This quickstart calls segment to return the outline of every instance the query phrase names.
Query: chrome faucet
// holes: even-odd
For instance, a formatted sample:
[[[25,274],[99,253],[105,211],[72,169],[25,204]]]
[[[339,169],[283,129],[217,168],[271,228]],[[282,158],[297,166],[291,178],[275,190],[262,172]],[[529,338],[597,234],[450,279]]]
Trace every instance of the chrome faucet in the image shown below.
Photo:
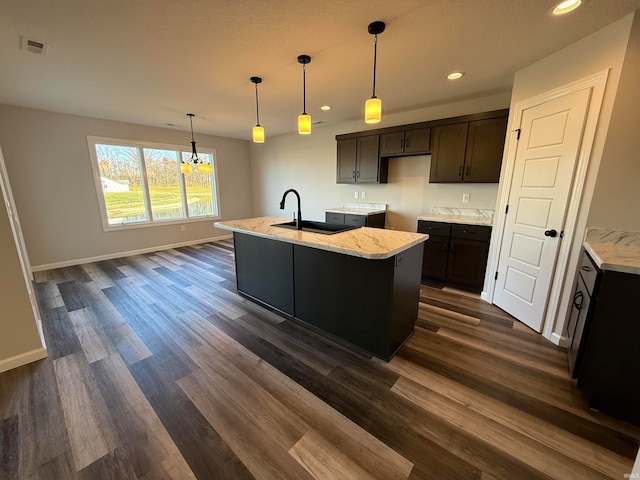
[[[294,218],[296,225],[296,230],[302,230],[301,206],[301,202],[299,193],[294,189],[289,189],[284,192],[282,199],[280,203],[280,209],[284,210],[286,196],[291,192],[295,194],[297,198],[297,208],[298,206],[297,214],[297,218]]]

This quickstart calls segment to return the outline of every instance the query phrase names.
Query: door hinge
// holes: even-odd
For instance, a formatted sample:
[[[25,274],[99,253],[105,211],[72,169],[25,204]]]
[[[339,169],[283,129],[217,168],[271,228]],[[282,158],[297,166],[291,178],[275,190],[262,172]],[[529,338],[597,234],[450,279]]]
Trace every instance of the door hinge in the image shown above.
[[[496,271],[494,279],[497,280],[498,278],[498,271]]]
[[[517,140],[519,140],[521,135],[521,129],[519,128],[514,131],[517,133]]]
[[[507,203],[505,210],[505,215],[508,214],[509,206]]]

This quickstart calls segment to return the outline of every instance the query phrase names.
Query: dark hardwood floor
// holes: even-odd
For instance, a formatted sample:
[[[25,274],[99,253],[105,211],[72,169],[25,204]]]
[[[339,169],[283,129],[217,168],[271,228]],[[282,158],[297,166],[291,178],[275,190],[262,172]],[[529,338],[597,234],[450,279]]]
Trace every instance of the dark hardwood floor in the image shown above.
[[[470,294],[423,286],[415,334],[388,364],[323,337],[241,298],[236,293],[232,242],[224,241],[37,273],[36,286],[49,353],[48,359],[0,374],[0,479],[8,479],[390,479],[620,479],[630,471],[639,445],[640,429],[587,409],[568,373],[565,353],[500,310]]]

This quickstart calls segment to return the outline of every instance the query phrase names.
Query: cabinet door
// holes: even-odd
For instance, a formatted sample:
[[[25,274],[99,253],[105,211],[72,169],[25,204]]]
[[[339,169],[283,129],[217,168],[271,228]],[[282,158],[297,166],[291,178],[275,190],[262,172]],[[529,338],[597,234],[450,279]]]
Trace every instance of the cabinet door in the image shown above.
[[[344,225],[359,226],[365,226],[366,222],[366,215],[346,214],[344,216]]]
[[[422,271],[422,275],[432,278],[444,280],[446,275],[447,267],[447,261],[449,241],[449,236],[444,236],[430,235],[427,241],[424,242],[423,264]]]
[[[339,224],[344,224],[345,222],[345,215],[343,214],[330,212],[326,212],[325,215],[325,221],[326,223]]]
[[[446,280],[463,285],[475,290],[480,291],[483,286],[489,246],[488,242],[463,239],[452,238],[450,243],[449,256],[447,264],[447,273]]]
[[[356,165],[356,159],[357,143],[355,138],[337,140],[337,183],[355,183]]]
[[[416,154],[423,153],[425,154],[429,152],[430,144],[430,128],[409,130],[404,133],[404,154]]]
[[[393,133],[380,134],[380,155],[387,155],[402,154],[404,151],[404,139],[405,135],[404,132],[393,132]]]
[[[567,352],[570,370],[573,378],[576,378],[579,372],[580,363],[579,361],[580,347],[582,343],[590,302],[590,298],[582,278],[578,275],[576,290],[572,299],[573,303],[567,327]]]
[[[463,181],[471,183],[498,183],[499,179],[507,126],[507,117],[469,122]]]
[[[361,183],[375,183],[379,181],[379,135],[370,135],[356,138],[357,143],[356,156],[357,160],[356,177],[356,182]]]
[[[457,124],[435,127],[433,131],[430,176],[429,183],[445,183],[458,182],[462,181],[463,166],[465,158],[468,126],[468,123]]]

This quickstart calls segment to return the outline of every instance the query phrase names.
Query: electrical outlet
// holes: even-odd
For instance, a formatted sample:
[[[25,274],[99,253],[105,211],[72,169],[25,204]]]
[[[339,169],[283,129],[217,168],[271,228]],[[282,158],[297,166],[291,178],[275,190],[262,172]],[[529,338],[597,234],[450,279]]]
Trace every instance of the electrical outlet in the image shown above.
[[[354,199],[358,199],[359,195],[359,192],[355,191],[357,192],[354,192]]]
[[[366,191],[362,191],[361,193],[361,197],[362,199],[366,199]]]
[[[187,229],[186,228],[185,225],[181,225],[180,227],[180,231],[183,232]]]
[[[469,203],[470,199],[470,194],[468,193],[463,193],[462,203]]]

